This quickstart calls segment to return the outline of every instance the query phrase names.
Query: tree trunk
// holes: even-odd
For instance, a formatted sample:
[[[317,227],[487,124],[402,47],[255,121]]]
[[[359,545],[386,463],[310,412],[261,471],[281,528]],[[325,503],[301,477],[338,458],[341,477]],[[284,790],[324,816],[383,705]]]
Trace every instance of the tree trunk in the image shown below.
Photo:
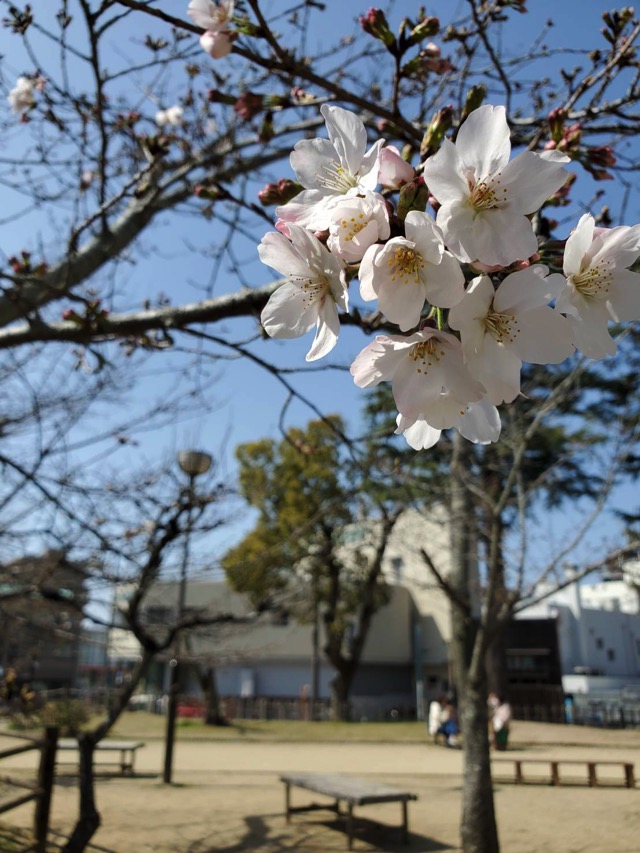
[[[351,719],[350,695],[353,673],[346,670],[338,670],[331,682],[331,719],[335,721],[349,722]]]
[[[93,761],[94,757],[95,741],[89,734],[82,734],[78,736],[79,757],[79,789],[80,803],[78,820],[67,843],[62,849],[64,853],[83,853],[95,833],[100,826],[101,820],[95,804],[94,771]]]
[[[493,692],[504,699],[509,699],[509,686],[507,662],[507,650],[506,643],[508,623],[500,626],[494,635],[487,651],[486,661],[488,688],[488,692]]]
[[[216,673],[214,666],[204,667],[197,666],[198,675],[203,692],[205,706],[204,711],[204,724],[212,726],[227,726],[228,722],[222,710],[220,703],[220,699],[217,687]]]
[[[486,679],[482,677],[467,683],[461,717],[461,725],[463,736],[463,804],[461,824],[461,840],[464,853],[498,853],[499,845],[495,815],[490,765],[490,751],[488,735],[488,724]]]
[[[470,447],[460,435],[455,434],[450,476],[451,569],[449,583],[452,606],[452,649],[457,692],[460,709],[463,751],[463,796],[461,830],[461,842],[464,853],[499,853],[499,848],[490,769],[490,752],[488,730],[486,669],[484,642],[485,633],[481,628],[482,611],[477,593],[477,567],[474,506],[465,483]]]

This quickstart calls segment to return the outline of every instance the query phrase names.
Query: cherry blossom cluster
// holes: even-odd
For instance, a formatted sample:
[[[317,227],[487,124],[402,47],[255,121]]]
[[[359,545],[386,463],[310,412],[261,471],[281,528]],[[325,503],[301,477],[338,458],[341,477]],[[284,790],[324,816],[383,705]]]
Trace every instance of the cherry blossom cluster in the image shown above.
[[[335,347],[340,331],[339,311],[348,312],[348,283],[357,276],[363,301],[377,300],[379,310],[401,333],[378,335],[356,358],[350,369],[356,384],[364,389],[389,380],[398,411],[397,430],[415,450],[434,446],[443,429],[455,428],[471,442],[487,444],[500,438],[500,418],[496,407],[519,396],[522,363],[558,364],[577,350],[596,360],[617,351],[607,324],[640,318],[640,276],[628,268],[640,257],[640,225],[599,229],[590,213],[583,215],[565,243],[562,275],[537,262],[538,243],[530,217],[568,180],[567,156],[556,150],[524,151],[511,159],[510,133],[504,107],[485,105],[473,111],[459,129],[455,143],[445,137],[438,151],[420,166],[421,176],[393,147],[380,140],[368,148],[366,127],[357,115],[331,104],[321,108],[329,137],[298,141],[290,158],[302,191],[276,210],[276,231],[266,234],[258,249],[261,260],[288,279],[269,299],[260,317],[265,330],[273,338],[293,338],[317,330],[306,360],[320,359]],[[395,190],[401,190],[397,209],[389,199]],[[426,213],[427,194],[437,215]]]
[[[202,27],[205,31],[200,38],[200,45],[212,58],[216,59],[226,57],[232,50],[233,42],[237,34],[228,28],[233,19],[235,0],[220,0],[219,4],[211,0],[190,0],[187,12],[189,16],[196,25]]]
[[[28,119],[28,114],[36,106],[36,93],[43,91],[47,82],[46,78],[38,74],[31,76],[21,76],[17,78],[15,87],[9,91],[7,98],[13,112],[19,115],[21,121],[26,122]]]

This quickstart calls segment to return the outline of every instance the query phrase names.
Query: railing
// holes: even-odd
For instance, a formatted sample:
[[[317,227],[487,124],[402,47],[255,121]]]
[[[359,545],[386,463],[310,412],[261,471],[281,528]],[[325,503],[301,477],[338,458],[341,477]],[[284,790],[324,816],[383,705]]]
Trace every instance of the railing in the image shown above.
[[[21,735],[3,733],[3,736],[29,741],[25,744],[0,751],[0,760],[19,754],[35,750],[40,750],[40,759],[36,784],[15,779],[9,776],[0,776],[0,781],[13,787],[25,790],[28,792],[0,802],[0,815],[30,801],[35,801],[33,832],[35,842],[34,853],[46,853],[47,839],[52,794],[54,779],[58,728],[46,728],[42,738],[36,739]]]

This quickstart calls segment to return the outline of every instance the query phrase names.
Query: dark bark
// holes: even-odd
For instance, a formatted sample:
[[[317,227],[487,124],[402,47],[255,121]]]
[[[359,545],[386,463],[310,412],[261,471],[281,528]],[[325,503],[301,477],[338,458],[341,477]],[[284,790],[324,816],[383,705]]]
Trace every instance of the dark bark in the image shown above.
[[[79,758],[79,795],[80,801],[79,816],[73,831],[67,843],[62,849],[64,853],[83,853],[95,833],[100,826],[101,820],[95,804],[95,795],[93,761],[96,740],[90,733],[84,733],[78,736]]]
[[[463,806],[461,824],[461,840],[464,853],[498,853],[499,847],[492,786],[490,763],[490,751],[488,735],[488,724],[486,680],[481,672],[479,677],[467,682],[464,702],[461,709],[461,725],[463,736],[464,759],[463,764]]]
[[[197,665],[196,669],[203,693],[204,701],[204,724],[212,726],[228,726],[228,721],[222,709],[218,692],[215,668],[211,666],[206,667]]]
[[[451,573],[449,583],[452,588],[452,651],[461,722],[463,750],[463,797],[461,827],[461,842],[464,853],[500,853],[495,815],[490,767],[490,747],[488,733],[486,665],[487,636],[486,627],[482,622],[480,603],[471,592],[477,585],[477,563],[474,532],[474,509],[471,495],[466,486],[471,449],[460,436],[455,435],[450,477]]]
[[[323,618],[327,640],[323,651],[337,672],[331,683],[331,716],[333,720],[350,721],[350,694],[355,674],[360,663],[373,617],[381,605],[378,598],[382,563],[389,537],[400,514],[395,513],[382,518],[380,540],[377,544],[375,553],[368,566],[367,573],[359,593],[359,605],[352,627],[353,633],[349,640],[349,647],[345,654],[345,627],[339,612],[341,589],[341,572],[345,571],[340,561],[334,557],[331,530],[326,531],[326,548],[324,554],[324,568],[329,581],[328,593]]]
[[[487,686],[488,692],[493,692],[503,698],[508,700],[509,696],[509,685],[507,661],[507,624],[503,624],[495,633],[487,651],[486,661],[487,677]]]

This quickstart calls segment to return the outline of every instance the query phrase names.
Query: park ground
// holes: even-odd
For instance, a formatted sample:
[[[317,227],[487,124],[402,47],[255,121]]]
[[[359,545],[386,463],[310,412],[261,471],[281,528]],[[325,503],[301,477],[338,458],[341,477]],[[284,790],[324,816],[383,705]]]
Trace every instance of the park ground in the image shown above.
[[[162,719],[140,714],[125,715],[114,736],[145,740],[146,746],[137,753],[135,778],[101,775],[97,785],[97,802],[103,821],[91,849],[100,853],[218,853],[304,851],[315,853],[346,849],[344,826],[332,812],[318,811],[295,815],[288,826],[284,819],[284,792],[278,774],[289,771],[347,772],[412,790],[420,799],[409,805],[410,845],[403,848],[399,835],[400,805],[395,803],[357,808],[355,851],[457,851],[458,845],[462,771],[462,752],[431,744],[421,724],[361,724],[345,725],[274,722],[241,724],[217,731],[189,723],[179,728],[174,763],[174,784],[163,785],[158,775],[163,761]],[[517,786],[505,781],[494,784],[502,853],[636,853],[640,848],[640,786],[587,788],[584,784],[550,787],[541,776],[540,783]],[[508,757],[632,761],[640,776],[640,730],[623,731],[515,722]],[[62,765],[53,797],[52,838],[61,841],[72,827],[77,811],[77,789],[72,767]],[[28,753],[2,761],[1,773],[28,774],[35,765],[35,755]],[[32,805],[25,805],[1,817],[5,825],[27,829],[32,821]],[[322,800],[320,796],[294,789],[293,805]],[[0,831],[0,852],[20,850]],[[576,782],[587,777],[577,766],[570,771]],[[499,780],[511,773],[502,765],[494,773]],[[606,770],[621,781],[621,770]],[[7,745],[0,734],[0,749]]]

